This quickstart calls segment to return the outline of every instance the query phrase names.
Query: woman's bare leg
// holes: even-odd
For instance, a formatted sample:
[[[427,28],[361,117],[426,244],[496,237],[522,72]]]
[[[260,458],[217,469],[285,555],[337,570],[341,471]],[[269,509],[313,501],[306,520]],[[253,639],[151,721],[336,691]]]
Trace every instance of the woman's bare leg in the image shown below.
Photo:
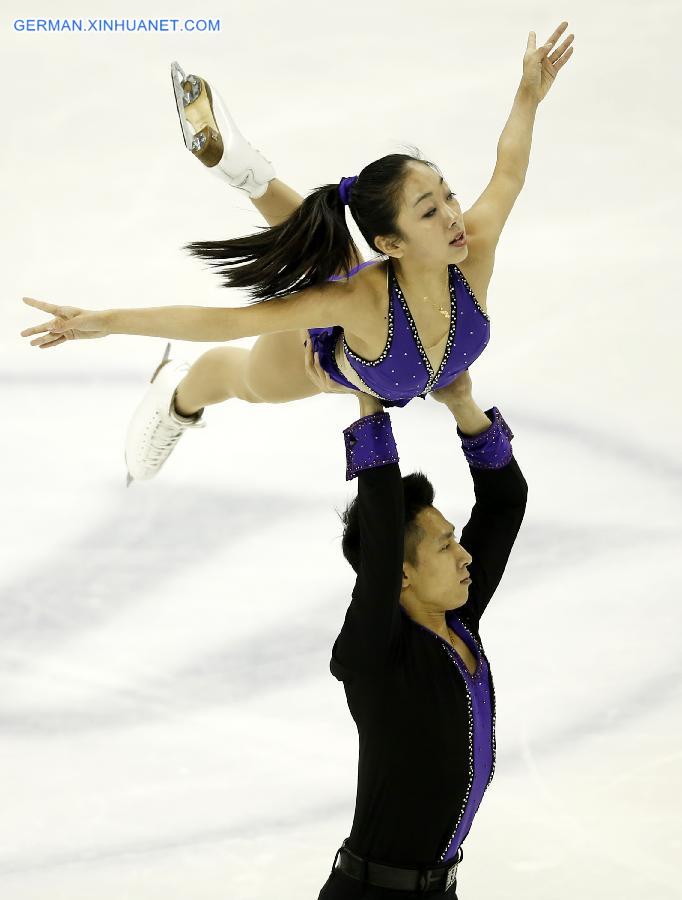
[[[175,407],[179,414],[189,416],[206,406],[232,398],[242,399],[247,402],[264,402],[249,386],[246,375],[248,359],[255,346],[250,349],[235,347],[220,347],[209,350],[196,360],[178,387],[175,398]],[[303,203],[303,197],[285,183],[276,178],[270,182],[263,197],[251,200],[270,226],[277,225],[293,213]],[[305,337],[301,341],[301,355],[303,351],[302,344]]]
[[[252,202],[263,216],[269,225],[273,226],[278,224],[291,215],[302,203],[304,198],[293,189],[276,178],[269,182],[268,187],[264,195],[258,199],[251,198]]]
[[[235,347],[216,347],[202,354],[193,364],[178,386],[175,396],[175,409],[180,415],[189,416],[206,406],[215,404],[231,398],[236,398],[251,402],[261,402],[249,387],[245,380],[245,371],[250,349]]]
[[[220,347],[211,349],[197,359],[179,385],[175,397],[175,407],[179,414],[189,416],[206,406],[234,398],[253,403],[280,403],[315,395],[320,392],[305,374],[303,344],[308,332],[302,330],[261,335],[250,349],[235,347]],[[276,178],[270,182],[264,196],[251,200],[270,226],[274,226],[290,216],[303,202],[303,197],[285,183]],[[363,259],[358,255],[356,265]]]
[[[261,198],[255,199],[251,198],[252,202],[263,216],[269,225],[273,226],[279,224],[291,215],[303,202],[303,197],[292,188],[276,178],[269,182],[267,191]],[[354,257],[353,266],[359,265],[364,260],[358,252]]]
[[[204,407],[234,398],[253,403],[282,403],[313,396],[321,391],[308,378],[305,368],[305,352],[303,343],[308,337],[307,331],[303,329],[261,335],[251,348],[219,347],[211,349],[197,359],[179,385],[175,397],[175,409],[181,415],[190,416]]]

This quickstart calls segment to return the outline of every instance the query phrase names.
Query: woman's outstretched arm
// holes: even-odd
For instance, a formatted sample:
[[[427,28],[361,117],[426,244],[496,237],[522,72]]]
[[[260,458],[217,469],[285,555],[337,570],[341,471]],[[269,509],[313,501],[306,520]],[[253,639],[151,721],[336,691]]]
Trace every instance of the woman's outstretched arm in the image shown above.
[[[307,288],[284,297],[280,297],[243,307],[168,306],[124,309],[90,310],[75,307],[59,306],[27,297],[23,298],[28,304],[54,316],[51,320],[24,330],[22,336],[43,335],[31,341],[34,346],[54,346],[64,341],[120,334],[131,334],[201,342],[224,342],[250,336],[306,328],[340,325],[346,329],[356,301],[357,289],[351,279],[347,281],[329,282]]]
[[[219,307],[171,306],[134,309],[114,309],[108,311],[109,331],[113,334],[137,334],[182,340],[220,342],[264,334],[305,328],[343,325],[348,316],[344,309],[351,301],[351,283],[332,282],[307,288],[284,297],[279,297],[242,307]]]

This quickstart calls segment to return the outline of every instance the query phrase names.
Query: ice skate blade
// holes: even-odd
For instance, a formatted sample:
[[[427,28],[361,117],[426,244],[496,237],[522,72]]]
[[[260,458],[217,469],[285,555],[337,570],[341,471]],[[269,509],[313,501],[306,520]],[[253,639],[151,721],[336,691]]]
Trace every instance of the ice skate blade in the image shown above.
[[[213,99],[209,85],[201,77],[190,74],[186,76],[178,63],[174,62],[170,65],[177,110],[186,147],[207,167],[212,168],[219,163],[224,151],[224,145],[213,108]]]
[[[194,134],[187,121],[184,114],[184,92],[183,83],[186,81],[184,72],[178,62],[171,62],[171,77],[174,91],[176,107],[181,128],[184,143],[187,149],[191,151],[194,138]]]
[[[163,357],[159,365],[154,372],[150,380],[150,384],[154,381],[162,367],[168,362],[170,362],[169,355],[171,343],[169,342],[166,347]]]

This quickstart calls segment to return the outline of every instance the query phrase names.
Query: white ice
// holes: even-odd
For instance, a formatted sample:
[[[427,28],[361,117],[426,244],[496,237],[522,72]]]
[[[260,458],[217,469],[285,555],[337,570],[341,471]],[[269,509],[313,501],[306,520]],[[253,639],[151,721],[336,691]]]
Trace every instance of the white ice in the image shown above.
[[[498,702],[496,773],[468,837],[458,880],[459,899],[681,898],[680,539],[680,152],[678,3],[469,4],[348,1],[338,6],[309,2],[192,6],[191,15],[220,19],[219,33],[43,34],[13,31],[12,20],[48,11],[5,4],[2,34],[4,135],[1,143],[3,322],[0,366],[2,485],[0,596],[0,896],[5,900],[238,900],[315,898],[352,823],[358,738],[340,685],[327,670],[331,645],[342,623],[354,577],[341,552],[339,512],[357,489],[346,481],[341,430],[358,416],[354,397],[325,395],[284,405],[225,404],[207,409],[207,429],[186,434],[157,480],[125,488],[123,441],[128,422],[167,341],[122,335],[39,350],[18,332],[47,318],[21,302],[22,296],[94,308],[247,302],[179,247],[190,240],[237,236],[265,224],[246,196],[208,176],[182,145],[169,74],[172,59],[216,85],[248,139],[274,161],[278,176],[304,195],[410,143],[440,165],[466,211],[487,184],[518,83],[529,30],[540,45],[564,18],[576,49],[537,113],[527,180],[500,241],[488,297],[492,342],[472,369],[475,399],[484,409],[497,404],[515,433],[514,451],[530,486],[526,517],[505,576],[482,621],[481,634],[494,673]],[[471,481],[449,413],[428,398],[391,414],[404,472],[423,469],[436,486],[436,505],[461,528],[474,502]],[[48,8],[52,17],[184,17],[186,5],[151,0],[136,9],[80,2]],[[173,342],[174,356],[192,361],[212,345]]]

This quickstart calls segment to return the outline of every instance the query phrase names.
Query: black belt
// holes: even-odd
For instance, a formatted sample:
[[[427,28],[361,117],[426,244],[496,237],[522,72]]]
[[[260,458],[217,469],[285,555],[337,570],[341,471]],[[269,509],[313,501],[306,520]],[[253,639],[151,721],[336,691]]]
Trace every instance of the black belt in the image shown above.
[[[342,846],[337,851],[332,868],[332,872],[336,866],[337,857],[339,861],[339,869],[350,876],[373,885],[387,888],[426,892],[439,890],[444,893],[456,880],[457,867],[463,856],[463,850],[460,845],[455,860],[446,866],[415,868],[402,868],[370,861],[350,851],[344,839]]]

